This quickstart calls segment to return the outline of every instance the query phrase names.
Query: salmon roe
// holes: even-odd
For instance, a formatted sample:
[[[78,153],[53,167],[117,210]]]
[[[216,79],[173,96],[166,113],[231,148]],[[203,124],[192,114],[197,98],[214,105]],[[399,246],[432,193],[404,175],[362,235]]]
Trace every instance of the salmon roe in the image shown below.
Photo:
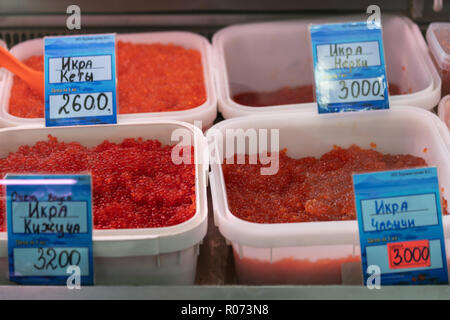
[[[277,285],[284,284],[290,285],[294,284],[307,285],[311,284],[316,285],[321,284],[325,285],[336,284],[342,284],[342,266],[349,265],[356,263],[362,263],[359,255],[351,255],[341,258],[323,258],[312,261],[306,257],[303,259],[298,259],[291,257],[273,261],[266,261],[256,258],[247,257],[245,256],[241,257],[237,251],[233,248],[234,261],[239,283],[243,284],[260,285]]]
[[[280,105],[314,102],[314,89],[312,85],[305,85],[307,86],[287,87],[283,87],[277,90],[264,92],[249,91],[240,93],[233,96],[233,101],[242,105],[256,107]],[[389,95],[395,95],[411,93],[413,90],[404,91],[400,90],[400,87],[394,84],[389,84]]]
[[[233,97],[234,101],[242,105],[258,107],[263,106],[283,105],[299,103],[304,103],[313,102],[314,100],[313,85],[307,85],[309,86],[287,87],[283,87],[275,91],[263,92],[255,92],[251,91],[238,94]]]
[[[356,213],[353,190],[352,173],[391,170],[427,166],[426,162],[421,158],[410,155],[395,155],[385,154],[369,149],[362,149],[355,145],[345,149],[337,146],[319,158],[309,157],[298,159],[289,158],[284,150],[279,153],[279,169],[276,175],[260,175],[260,169],[265,166],[261,164],[250,164],[247,154],[245,164],[237,164],[237,156],[235,155],[234,164],[227,160],[222,166],[226,187],[228,202],[231,212],[237,217],[247,221],[259,223],[279,223],[348,220],[356,220]],[[447,201],[443,199],[443,212],[447,215]]]
[[[93,186],[93,205],[94,229],[148,228],[172,226],[190,219],[196,212],[195,190],[195,168],[193,164],[184,164],[176,165],[171,161],[172,146],[162,146],[158,140],[126,139],[118,144],[106,141],[96,146],[88,148],[77,142],[66,143],[58,141],[55,137],[49,136],[48,141],[41,141],[31,146],[22,146],[15,152],[0,160],[0,176],[11,173],[91,173]],[[0,200],[0,231],[6,231],[4,200]],[[186,152],[190,151],[193,158],[193,147],[186,147]],[[0,185],[0,191],[4,194],[4,189]]]
[[[204,83],[202,60],[200,52],[193,49],[186,49],[180,46],[172,44],[136,44],[117,41],[117,89],[119,113],[123,114],[138,113],[175,111],[186,110],[202,105],[206,100],[206,91]],[[9,113],[14,116],[25,118],[44,118],[44,100],[30,89],[28,85],[18,77],[14,76],[9,106]],[[27,66],[40,71],[44,70],[43,56],[33,56],[24,61]]]

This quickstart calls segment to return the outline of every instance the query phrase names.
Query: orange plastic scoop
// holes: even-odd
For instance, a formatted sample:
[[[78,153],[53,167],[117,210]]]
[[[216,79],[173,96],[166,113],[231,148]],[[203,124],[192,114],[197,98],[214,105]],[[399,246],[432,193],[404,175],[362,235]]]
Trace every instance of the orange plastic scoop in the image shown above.
[[[44,73],[30,68],[23,63],[11,54],[4,48],[0,46],[0,66],[5,68],[19,77],[28,84],[30,88],[42,97],[46,96],[45,95],[44,90]]]

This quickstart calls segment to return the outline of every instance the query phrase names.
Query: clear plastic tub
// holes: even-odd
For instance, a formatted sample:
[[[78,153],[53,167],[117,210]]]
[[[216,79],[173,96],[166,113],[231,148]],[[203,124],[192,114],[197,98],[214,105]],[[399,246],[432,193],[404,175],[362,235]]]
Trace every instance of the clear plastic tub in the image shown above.
[[[439,105],[438,110],[438,114],[441,120],[446,124],[450,131],[450,95],[446,95],[448,96],[443,97]]]
[[[313,72],[312,53],[308,28],[309,23],[323,23],[361,20],[360,15],[319,19],[245,24],[227,27],[217,32],[213,38],[213,46],[219,110],[225,118],[265,112],[277,112],[287,110],[310,110],[318,107],[315,102],[262,107],[251,107],[237,103],[232,99],[235,95],[246,92],[272,92],[284,87],[308,86],[313,84]],[[390,96],[390,105],[410,105],[430,109],[439,104],[441,81],[428,53],[428,48],[417,25],[407,18],[383,14],[383,33],[387,71],[387,77],[391,84],[397,85],[401,92],[412,92],[404,94]]]
[[[171,43],[182,46],[188,49],[196,49],[201,53],[205,88],[207,99],[202,105],[188,110],[179,111],[127,114],[118,114],[118,123],[123,123],[157,119],[164,119],[184,121],[191,123],[195,121],[202,121],[203,128],[207,128],[211,126],[217,115],[217,101],[213,79],[211,46],[208,40],[202,36],[188,32],[149,32],[151,33],[117,34],[117,40],[135,43],[158,43],[167,44]],[[14,116],[9,113],[9,104],[10,94],[13,82],[13,75],[7,71],[7,76],[3,85],[5,88],[2,96],[0,96],[0,125],[7,126],[15,126],[27,124],[37,124],[44,123],[44,118],[22,118]],[[10,52],[20,60],[24,60],[35,55],[43,55],[44,51],[44,40],[42,38],[25,41],[11,48]]]
[[[427,30],[426,36],[429,48],[432,54],[433,59],[437,67],[441,77],[442,81],[442,95],[446,95],[450,94],[450,23],[431,23]]]
[[[207,197],[206,192],[208,163],[206,142],[202,132],[191,124],[175,121],[152,120],[146,123],[95,126],[73,127],[45,128],[41,126],[35,126],[24,128],[9,128],[0,130],[0,157],[6,156],[9,152],[16,151],[19,146],[25,144],[29,145],[41,140],[47,140],[47,135],[50,134],[65,142],[77,141],[86,146],[94,146],[107,139],[113,142],[119,142],[128,137],[159,140],[163,144],[174,144],[178,141],[171,141],[171,136],[175,129],[182,129],[191,139],[190,143],[194,146],[196,165],[196,214],[190,219],[176,226],[157,228],[102,230],[93,230],[93,240],[95,283],[101,285],[107,284],[122,285],[165,284],[194,284],[199,246],[207,231]],[[0,284],[8,283],[8,272],[7,233],[3,231],[0,235]]]
[[[341,221],[294,223],[261,224],[244,221],[233,215],[228,205],[222,168],[218,161],[211,157],[210,183],[213,202],[215,223],[224,237],[231,243],[234,253],[236,270],[239,282],[253,284],[361,284],[362,280],[358,228],[356,221]],[[444,126],[437,116],[421,108],[399,106],[390,110],[329,115],[319,115],[313,112],[286,112],[282,114],[264,114],[226,120],[215,125],[207,132],[207,139],[213,154],[223,161],[225,154],[230,154],[226,147],[221,147],[220,139],[215,138],[215,133],[225,141],[226,130],[243,129],[237,133],[238,139],[244,135],[247,129],[279,129],[279,149],[287,148],[287,154],[294,159],[309,156],[318,157],[333,149],[334,144],[345,148],[355,144],[363,148],[371,148],[371,143],[375,143],[378,152],[396,154],[409,154],[424,158],[430,166],[438,166],[439,178],[443,196],[450,201],[450,145],[445,142],[442,136]],[[444,219],[448,229],[450,219],[447,215]]]

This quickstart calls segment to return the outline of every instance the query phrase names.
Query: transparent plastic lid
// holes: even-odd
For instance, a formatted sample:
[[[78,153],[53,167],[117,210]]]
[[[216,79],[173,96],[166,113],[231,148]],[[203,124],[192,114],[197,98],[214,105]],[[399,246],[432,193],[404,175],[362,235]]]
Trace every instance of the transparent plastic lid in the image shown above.
[[[441,69],[445,69],[450,70],[450,23],[440,23],[431,23],[427,30],[426,36],[429,47],[437,63]]]

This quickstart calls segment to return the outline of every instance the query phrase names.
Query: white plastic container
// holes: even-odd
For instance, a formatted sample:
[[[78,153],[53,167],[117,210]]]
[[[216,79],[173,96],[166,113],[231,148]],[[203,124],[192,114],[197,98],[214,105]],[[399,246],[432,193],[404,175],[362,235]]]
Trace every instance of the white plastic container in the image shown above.
[[[450,95],[446,95],[448,96],[443,97],[439,105],[438,110],[438,114],[441,120],[448,126],[448,127],[450,131]]]
[[[207,182],[206,178],[208,167],[207,148],[205,139],[200,129],[186,123],[175,121],[152,120],[147,123],[111,125],[99,126],[73,127],[45,128],[40,126],[24,128],[9,128],[0,130],[0,157],[6,156],[9,152],[16,151],[19,146],[25,144],[31,145],[40,140],[47,140],[47,135],[50,134],[65,142],[77,141],[86,146],[94,146],[102,142],[106,139],[113,142],[120,142],[125,138],[130,137],[148,139],[156,139],[165,145],[178,143],[171,140],[171,135],[174,130],[181,129],[186,133],[186,137],[190,138],[195,150],[196,170],[196,214],[190,219],[175,226],[159,228],[104,230],[93,230],[93,240],[95,283],[99,285],[109,284],[120,285],[169,284],[194,284],[199,246],[207,231],[207,197],[206,192]],[[0,283],[8,283],[8,268],[7,233],[3,231],[0,235]]]
[[[442,81],[442,95],[446,95],[450,94],[450,23],[431,23],[427,30],[426,36],[429,48],[432,54],[433,60],[434,60],[440,74]]]
[[[196,49],[201,53],[205,88],[207,99],[202,105],[188,110],[179,111],[127,114],[118,114],[118,123],[136,122],[155,119],[164,119],[184,121],[191,123],[195,121],[202,121],[203,128],[207,128],[212,125],[217,115],[217,100],[215,91],[211,61],[212,61],[211,45],[207,39],[200,35],[188,32],[149,32],[151,33],[117,34],[117,40],[135,43],[158,43],[167,44],[171,43],[189,49]],[[27,124],[37,124],[44,123],[44,118],[22,118],[13,116],[9,112],[9,104],[10,94],[13,82],[13,75],[9,71],[5,83],[4,93],[0,98],[0,113],[1,117],[0,122],[3,122],[3,126],[15,126]],[[44,51],[44,42],[42,38],[22,42],[11,48],[10,52],[21,61],[35,55],[43,55]]]
[[[361,20],[360,16],[320,18],[291,21],[244,24],[227,27],[217,32],[213,38],[213,49],[215,62],[219,109],[224,118],[228,118],[264,112],[277,112],[287,110],[310,110],[318,107],[315,102],[262,107],[244,106],[233,101],[233,97],[237,94],[250,91],[258,92],[273,91],[283,87],[295,87],[313,84],[313,70],[312,53],[308,28],[309,23],[326,23]],[[441,81],[429,55],[427,46],[417,25],[407,18],[389,15],[383,15],[382,21],[385,56],[387,67],[387,77],[390,82],[397,85],[402,92],[412,93],[390,96],[391,105],[409,105],[430,109],[439,104]]]
[[[231,243],[234,253],[236,270],[239,282],[254,284],[361,284],[362,280],[358,228],[356,221],[340,221],[274,224],[261,224],[244,221],[233,215],[228,205],[222,168],[218,161],[211,157],[210,183],[213,202],[215,223],[224,237]],[[369,149],[372,142],[377,145],[376,150],[383,153],[400,154],[409,154],[421,157],[431,166],[438,166],[440,185],[443,189],[442,196],[450,200],[450,150],[441,135],[443,124],[436,115],[421,108],[399,106],[390,110],[346,113],[330,115],[319,115],[313,112],[288,112],[281,114],[263,114],[226,120],[213,126],[207,133],[207,140],[213,153],[222,161],[229,150],[221,146],[220,139],[214,137],[216,133],[225,141],[226,130],[242,128],[238,136],[242,137],[247,129],[279,129],[279,149],[287,148],[287,155],[294,158],[310,156],[318,157],[331,150],[335,144],[345,148],[353,144]],[[444,221],[448,228],[450,224],[450,217],[446,216]]]

